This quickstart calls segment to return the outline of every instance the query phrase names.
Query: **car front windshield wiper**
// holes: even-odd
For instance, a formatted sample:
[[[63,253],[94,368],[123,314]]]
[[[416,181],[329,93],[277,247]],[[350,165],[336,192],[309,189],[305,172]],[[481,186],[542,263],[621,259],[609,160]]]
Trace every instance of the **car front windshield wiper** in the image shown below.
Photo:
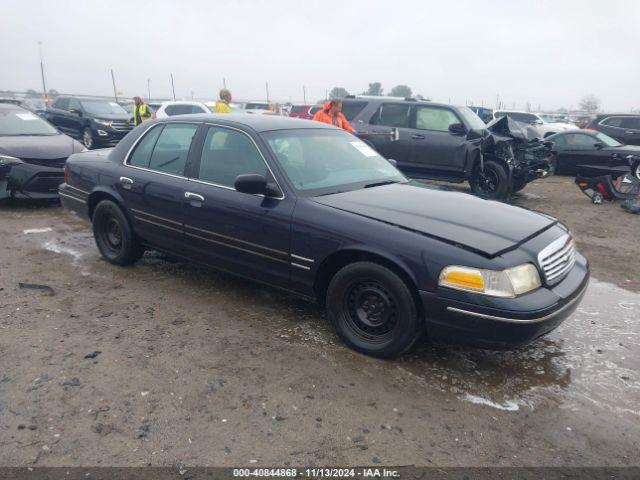
[[[387,181],[383,181],[371,183],[365,185],[364,188],[368,188],[386,185],[397,183],[401,183],[399,181],[395,180],[385,180]]]

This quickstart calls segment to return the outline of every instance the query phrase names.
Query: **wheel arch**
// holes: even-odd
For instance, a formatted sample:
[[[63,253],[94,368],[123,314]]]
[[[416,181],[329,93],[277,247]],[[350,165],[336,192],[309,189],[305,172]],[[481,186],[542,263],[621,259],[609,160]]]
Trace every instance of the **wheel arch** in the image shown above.
[[[318,300],[321,305],[325,305],[327,289],[330,283],[335,274],[341,269],[347,265],[358,262],[371,262],[384,266],[398,275],[405,283],[409,289],[414,299],[418,311],[423,315],[423,308],[418,291],[418,286],[415,278],[410,269],[400,261],[382,253],[371,250],[359,248],[345,248],[332,253],[322,261],[317,270],[314,283],[314,291]]]
[[[87,213],[90,220],[92,220],[96,206],[103,200],[111,200],[119,206],[130,223],[131,225],[131,219],[127,210],[125,207],[125,203],[121,196],[115,191],[102,187],[98,187],[90,193],[87,202]]]

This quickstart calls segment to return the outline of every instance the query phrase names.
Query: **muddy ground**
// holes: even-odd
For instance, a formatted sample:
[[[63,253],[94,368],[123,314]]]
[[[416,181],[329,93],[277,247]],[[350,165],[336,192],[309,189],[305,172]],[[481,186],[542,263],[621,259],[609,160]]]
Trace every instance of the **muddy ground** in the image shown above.
[[[318,307],[273,290],[151,253],[132,268],[119,268],[101,261],[87,224],[55,206],[15,202],[0,209],[0,465],[211,465],[220,466],[349,465],[500,466],[515,465],[639,465],[640,441],[640,257],[637,252],[640,217],[624,213],[617,204],[593,206],[568,179],[558,177],[529,185],[515,203],[555,215],[573,229],[580,250],[591,260],[594,279],[578,311],[558,329],[528,347],[512,352],[495,352],[423,341],[405,357],[387,362],[351,352],[338,341]],[[19,282],[50,285],[52,291],[21,288]]]

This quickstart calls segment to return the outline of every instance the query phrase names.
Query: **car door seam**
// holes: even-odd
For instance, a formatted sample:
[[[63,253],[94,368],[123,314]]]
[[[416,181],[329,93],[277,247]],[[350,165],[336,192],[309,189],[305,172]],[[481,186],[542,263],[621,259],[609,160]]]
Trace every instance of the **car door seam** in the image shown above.
[[[255,255],[270,259],[274,261],[287,264],[288,262],[284,260],[280,259],[261,253],[257,252],[237,246],[227,243],[221,242],[208,238],[188,232],[184,232],[188,236],[198,238],[206,241],[228,247],[229,248],[240,250]]]

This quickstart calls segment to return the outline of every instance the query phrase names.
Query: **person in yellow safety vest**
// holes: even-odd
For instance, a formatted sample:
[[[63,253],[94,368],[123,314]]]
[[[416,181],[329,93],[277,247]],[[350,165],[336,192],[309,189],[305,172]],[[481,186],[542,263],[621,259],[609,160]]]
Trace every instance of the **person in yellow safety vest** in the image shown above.
[[[221,89],[219,93],[220,100],[217,101],[215,107],[215,113],[231,113],[232,111],[229,105],[232,99],[231,92],[227,89]]]
[[[133,116],[133,121],[136,127],[143,122],[150,120],[152,116],[151,112],[148,106],[142,100],[140,96],[134,97]]]

